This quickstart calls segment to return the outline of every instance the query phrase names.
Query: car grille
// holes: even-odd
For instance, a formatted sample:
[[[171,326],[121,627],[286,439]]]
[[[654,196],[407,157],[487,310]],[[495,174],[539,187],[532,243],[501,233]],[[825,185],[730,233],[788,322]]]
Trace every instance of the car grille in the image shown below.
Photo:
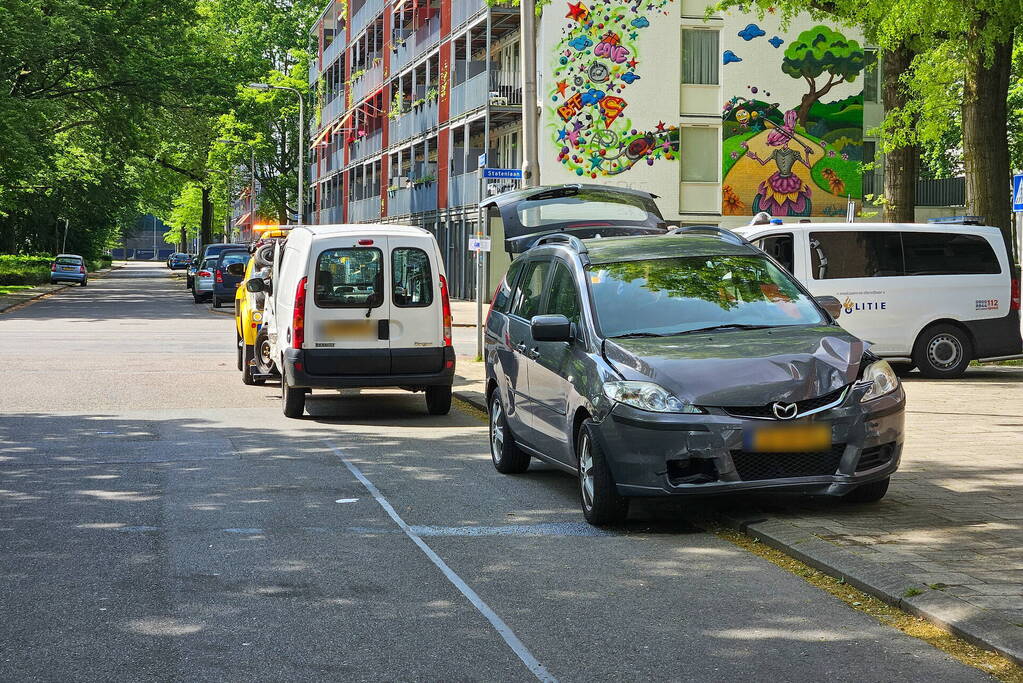
[[[848,387],[842,388],[818,397],[796,402],[797,408],[796,417],[839,401]],[[757,406],[727,407],[723,408],[728,414],[737,417],[760,419],[777,419],[772,410],[773,403],[765,405]]]
[[[857,472],[865,471],[888,464],[892,459],[894,451],[894,444],[889,443],[864,449],[861,454],[859,461],[856,468]]]
[[[731,456],[740,479],[744,481],[754,481],[781,478],[834,475],[837,471],[846,444],[834,444],[830,450],[814,452],[763,453],[743,451],[732,451]]]

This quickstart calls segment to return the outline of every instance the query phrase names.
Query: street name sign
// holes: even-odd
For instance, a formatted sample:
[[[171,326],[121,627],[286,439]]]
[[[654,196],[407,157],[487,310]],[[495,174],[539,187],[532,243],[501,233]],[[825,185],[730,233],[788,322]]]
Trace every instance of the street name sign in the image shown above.
[[[521,169],[509,169],[487,168],[482,168],[482,177],[485,179],[510,179],[521,180],[523,176]]]

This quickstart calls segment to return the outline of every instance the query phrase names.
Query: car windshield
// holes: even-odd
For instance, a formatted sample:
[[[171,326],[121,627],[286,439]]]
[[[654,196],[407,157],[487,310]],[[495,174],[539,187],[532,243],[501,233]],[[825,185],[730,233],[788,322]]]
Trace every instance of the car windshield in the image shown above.
[[[814,303],[800,291],[793,280],[766,258],[753,255],[721,255],[643,260],[592,265],[589,270],[590,287],[601,332],[606,337],[680,334],[709,328],[748,327],[766,327],[823,324],[825,320]]]

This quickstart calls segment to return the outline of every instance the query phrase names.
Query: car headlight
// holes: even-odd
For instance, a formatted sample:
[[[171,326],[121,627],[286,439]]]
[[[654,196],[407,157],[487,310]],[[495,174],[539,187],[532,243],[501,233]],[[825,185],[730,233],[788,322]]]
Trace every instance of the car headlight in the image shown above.
[[[603,390],[606,396],[611,399],[643,410],[664,413],[675,413],[698,414],[705,412],[700,408],[679,399],[663,387],[655,383],[643,381],[610,381],[604,383]]]
[[[869,383],[869,387],[862,397],[861,402],[872,400],[894,392],[899,387],[899,379],[887,361],[879,360],[866,367],[860,381],[863,385]]]
[[[252,316],[253,321],[257,322],[261,322],[262,320],[262,314],[258,312],[254,312]]]

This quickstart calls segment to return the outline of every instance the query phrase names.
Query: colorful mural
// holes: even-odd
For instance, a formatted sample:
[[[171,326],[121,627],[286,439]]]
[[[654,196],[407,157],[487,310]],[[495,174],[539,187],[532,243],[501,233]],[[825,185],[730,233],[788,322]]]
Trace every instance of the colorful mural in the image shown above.
[[[662,120],[650,121],[641,126],[632,117],[641,118],[641,112],[629,107],[629,89],[641,86],[643,59],[654,57],[640,54],[640,41],[643,34],[659,16],[672,16],[671,0],[646,0],[625,4],[596,0],[590,7],[580,1],[568,4],[565,20],[561,22],[561,36],[554,49],[553,70],[549,77],[547,127],[561,167],[578,176],[613,176],[629,170],[641,162],[651,166],[658,160],[673,161],[678,158],[678,129]]]
[[[790,40],[755,24],[745,26],[722,54],[722,82],[745,86],[745,91],[731,96],[723,105],[722,212],[726,215],[750,215],[763,210],[775,216],[844,216],[848,199],[861,199],[863,111],[862,87],[856,81],[864,67],[865,54],[857,42],[826,26],[814,26]],[[755,58],[756,69],[745,68],[743,53]]]

